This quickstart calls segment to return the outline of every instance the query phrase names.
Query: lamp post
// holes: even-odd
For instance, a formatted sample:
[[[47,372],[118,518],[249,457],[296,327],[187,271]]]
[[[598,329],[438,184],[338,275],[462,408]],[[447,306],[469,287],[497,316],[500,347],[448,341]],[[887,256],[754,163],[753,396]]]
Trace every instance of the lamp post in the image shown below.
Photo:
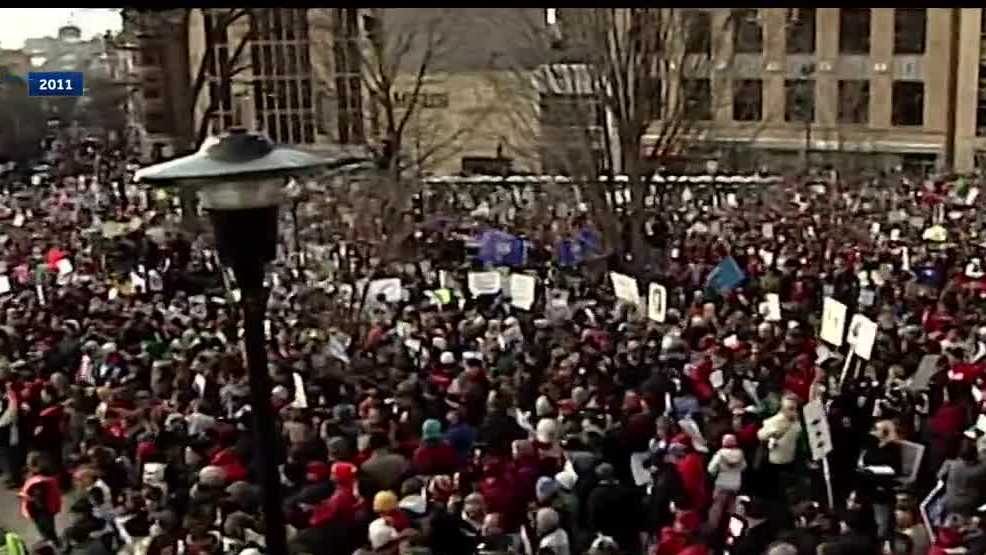
[[[271,386],[263,325],[268,295],[263,283],[266,264],[276,257],[278,207],[284,195],[283,187],[286,176],[320,167],[341,166],[350,163],[351,159],[325,158],[287,147],[276,147],[265,137],[235,128],[223,136],[207,139],[196,153],[174,160],[141,169],[134,176],[139,181],[190,188],[197,193],[214,226],[217,247],[221,260],[232,269],[242,293],[244,340],[250,384],[250,393],[256,454],[263,491],[263,508],[266,526],[266,552],[270,555],[287,555],[287,547],[278,462],[275,456],[279,448],[275,425],[275,415],[271,401]]]

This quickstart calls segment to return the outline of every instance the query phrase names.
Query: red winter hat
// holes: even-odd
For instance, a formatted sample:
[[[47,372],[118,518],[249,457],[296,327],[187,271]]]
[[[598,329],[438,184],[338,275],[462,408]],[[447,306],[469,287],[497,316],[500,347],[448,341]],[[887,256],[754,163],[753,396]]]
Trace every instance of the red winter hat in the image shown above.
[[[337,462],[332,464],[330,471],[331,478],[335,481],[342,484],[350,484],[354,482],[357,470],[354,464],[344,462]]]

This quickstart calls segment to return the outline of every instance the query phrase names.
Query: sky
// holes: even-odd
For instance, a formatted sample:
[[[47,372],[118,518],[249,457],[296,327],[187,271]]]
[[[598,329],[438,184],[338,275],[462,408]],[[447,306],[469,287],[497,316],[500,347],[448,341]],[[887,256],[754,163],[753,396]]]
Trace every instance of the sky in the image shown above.
[[[107,30],[119,30],[122,25],[121,17],[117,11],[109,8],[0,8],[0,49],[22,49],[26,39],[48,36],[56,37],[58,28],[70,23],[80,27],[84,40],[96,35],[102,34]]]

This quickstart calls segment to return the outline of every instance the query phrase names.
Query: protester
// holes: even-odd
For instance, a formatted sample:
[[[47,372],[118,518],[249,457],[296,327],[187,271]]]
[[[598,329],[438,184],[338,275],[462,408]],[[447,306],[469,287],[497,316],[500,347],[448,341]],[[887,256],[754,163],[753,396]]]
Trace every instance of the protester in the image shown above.
[[[266,452],[253,435],[248,374],[243,357],[237,285],[223,268],[208,233],[182,233],[177,199],[133,183],[126,158],[108,148],[95,168],[44,171],[39,185],[27,186],[24,171],[0,175],[0,384],[0,464],[44,540],[77,552],[263,552],[259,458],[279,464],[292,553],[397,553],[654,554],[925,553],[982,548],[986,415],[981,388],[986,377],[986,277],[981,267],[984,230],[978,179],[950,176],[926,181],[894,172],[872,180],[818,176],[750,186],[670,184],[658,204],[621,207],[625,226],[641,224],[650,234],[642,247],[621,251],[620,240],[602,237],[608,207],[572,208],[568,194],[527,195],[520,204],[491,190],[455,191],[453,203],[436,202],[448,190],[425,193],[429,217],[408,214],[406,243],[398,250],[357,229],[369,220],[335,177],[314,179],[297,223],[285,221],[279,257],[268,269],[267,343],[278,444]],[[78,489],[67,529],[55,530],[53,517],[60,511],[59,482]],[[55,141],[53,156],[68,156],[75,146]],[[842,303],[846,315],[834,318],[828,298]]]

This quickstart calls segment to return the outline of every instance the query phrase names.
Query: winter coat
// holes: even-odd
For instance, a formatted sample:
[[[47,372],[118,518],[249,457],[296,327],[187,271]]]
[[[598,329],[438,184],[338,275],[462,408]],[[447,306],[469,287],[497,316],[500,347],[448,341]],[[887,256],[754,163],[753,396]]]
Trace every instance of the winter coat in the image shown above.
[[[414,473],[418,475],[428,475],[453,474],[458,470],[460,462],[459,457],[455,450],[442,440],[437,443],[424,443],[413,453],[412,466]]]
[[[742,475],[747,466],[744,452],[739,448],[722,448],[716,452],[710,461],[708,467],[709,474],[716,477],[714,486],[716,490],[732,492],[739,492],[742,482]]]
[[[590,493],[586,506],[589,530],[593,533],[600,533],[614,538],[619,545],[625,546],[634,544],[635,536],[638,532],[642,523],[639,520],[639,500],[635,491],[616,482],[602,482]]]
[[[683,485],[689,508],[700,511],[707,507],[710,500],[706,472],[706,467],[702,455],[696,451],[691,451],[675,464]]]

